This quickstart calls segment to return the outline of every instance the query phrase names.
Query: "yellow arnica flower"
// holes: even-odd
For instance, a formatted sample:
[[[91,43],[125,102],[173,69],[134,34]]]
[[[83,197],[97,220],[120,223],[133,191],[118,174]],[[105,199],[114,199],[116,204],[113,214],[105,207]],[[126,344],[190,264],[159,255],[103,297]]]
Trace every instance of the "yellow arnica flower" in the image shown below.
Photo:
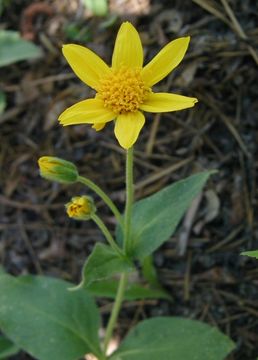
[[[65,205],[66,209],[66,211],[69,217],[78,220],[88,220],[92,217],[91,216],[95,211],[96,210],[92,199],[90,197],[83,195],[85,196],[77,196],[72,198],[70,202]]]
[[[186,52],[191,37],[182,37],[167,44],[147,65],[143,66],[143,49],[138,32],[131,23],[125,22],[120,27],[115,44],[112,59],[112,67],[108,66],[102,59],[89,49],[75,44],[63,45],[63,54],[77,76],[97,92],[94,98],[81,101],[70,107],[61,114],[59,118],[60,123],[65,126],[85,123],[92,124],[97,131],[102,130],[107,123],[115,119],[115,135],[120,145],[126,149],[130,148],[136,141],[145,122],[144,111],[153,113],[175,111],[193,107],[198,99],[169,93],[154,93],[151,88],[170,73],[182,60]]]

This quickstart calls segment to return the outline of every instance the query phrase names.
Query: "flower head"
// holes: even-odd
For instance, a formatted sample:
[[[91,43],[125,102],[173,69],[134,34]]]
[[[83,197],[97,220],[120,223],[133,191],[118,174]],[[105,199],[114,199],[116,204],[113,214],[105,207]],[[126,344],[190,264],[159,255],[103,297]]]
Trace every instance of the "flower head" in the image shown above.
[[[88,220],[90,219],[92,214],[96,211],[93,201],[90,197],[83,195],[85,196],[77,196],[72,198],[70,202],[65,205],[68,216],[77,220]]]
[[[75,44],[64,45],[63,54],[78,77],[97,92],[93,99],[84,100],[66,109],[59,117],[60,123],[65,126],[85,123],[92,124],[96,131],[102,130],[108,122],[115,120],[115,135],[120,145],[126,149],[130,148],[136,141],[145,122],[144,112],[153,112],[151,113],[174,111],[192,107],[198,100],[194,98],[168,93],[156,93],[152,92],[152,86],[168,75],[183,59],[191,37],[182,37],[167,44],[147,65],[143,66],[143,50],[140,38],[138,33],[131,23],[126,22],[121,25],[116,40],[112,60],[111,68],[99,57],[89,49]]]
[[[40,171],[40,175],[44,178],[48,179],[49,180],[55,181],[63,183],[72,183],[76,181],[78,176],[78,172],[76,166],[72,163],[62,159],[55,157],[48,156],[44,156],[39,158],[38,163]]]

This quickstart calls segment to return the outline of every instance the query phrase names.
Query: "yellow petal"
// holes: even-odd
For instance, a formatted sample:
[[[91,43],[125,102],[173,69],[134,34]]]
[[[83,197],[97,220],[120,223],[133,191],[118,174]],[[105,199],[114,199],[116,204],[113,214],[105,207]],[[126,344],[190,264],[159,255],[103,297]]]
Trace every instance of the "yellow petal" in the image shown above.
[[[102,77],[107,75],[111,73],[110,69],[104,61],[97,55],[92,51],[85,47],[79,45],[73,44],[67,44],[69,45],[64,45],[62,50],[65,57],[71,67],[75,73],[81,80],[94,89],[98,90],[97,89],[99,85],[99,81]]]
[[[100,131],[101,130],[105,127],[106,123],[96,123],[92,125],[92,128],[96,130],[96,131]]]
[[[141,110],[154,113],[163,112],[167,112],[180,110],[188,108],[193,107],[196,102],[198,102],[197,98],[193,98],[175,94],[163,93],[153,93],[149,95],[149,96],[140,107]]]
[[[169,74],[182,60],[185,54],[189,44],[190,37],[182,37],[171,42],[166,45],[142,70],[142,77],[147,86],[151,86],[157,83]]]
[[[112,59],[112,68],[118,68],[122,66],[127,66],[132,68],[139,67],[141,68],[143,64],[143,51],[141,41],[139,35],[137,31],[132,24],[128,22],[124,22],[119,29],[115,43]]]
[[[115,135],[119,143],[123,148],[128,149],[133,146],[133,145],[136,141],[143,126],[145,122],[145,120],[144,115],[140,112],[136,112],[134,113],[122,114],[118,116],[115,125]]]
[[[69,125],[84,124],[84,123],[95,124],[105,123],[112,120],[116,117],[114,113],[103,106],[103,101],[99,99],[95,98],[93,99],[89,99],[79,102],[65,110],[59,117],[60,123],[65,126]]]

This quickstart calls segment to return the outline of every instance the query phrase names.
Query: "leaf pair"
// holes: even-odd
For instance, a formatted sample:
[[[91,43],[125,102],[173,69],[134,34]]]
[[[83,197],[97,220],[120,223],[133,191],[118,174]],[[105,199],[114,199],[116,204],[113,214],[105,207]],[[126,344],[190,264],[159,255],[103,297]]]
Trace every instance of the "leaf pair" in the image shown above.
[[[92,353],[100,360],[108,359],[101,353],[98,335],[100,320],[99,313],[91,296],[84,289],[74,292],[70,292],[66,289],[72,285],[64,281],[45,277],[24,276],[17,278],[7,275],[0,275],[0,327],[7,337],[13,341],[15,346],[5,339],[0,340],[0,359],[10,355],[16,351],[18,346],[39,360],[78,360],[88,353]],[[109,357],[110,360],[191,360],[195,359],[202,360],[223,360],[232,349],[234,345],[232,341],[215,328],[197,321],[180,318],[159,317],[141,322],[130,332],[116,352]]]
[[[80,286],[87,287],[92,282],[101,280],[122,272],[128,272],[133,270],[132,260],[138,259],[142,262],[145,258],[151,254],[172,235],[187,209],[193,200],[202,189],[207,180],[214,171],[205,171],[197,174],[177,182],[146,198],[135,203],[133,207],[133,213],[131,223],[131,244],[130,259],[121,257],[107,246],[102,244],[97,244],[84,266],[83,273],[83,279]],[[117,231],[117,239],[118,243],[122,244],[122,230],[118,226]]]

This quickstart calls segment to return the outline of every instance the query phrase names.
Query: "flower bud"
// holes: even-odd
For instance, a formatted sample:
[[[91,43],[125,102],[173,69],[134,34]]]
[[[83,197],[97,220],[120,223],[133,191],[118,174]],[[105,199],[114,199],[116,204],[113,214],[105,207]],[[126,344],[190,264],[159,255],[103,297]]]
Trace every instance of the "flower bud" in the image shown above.
[[[45,178],[49,180],[55,181],[63,183],[72,183],[76,181],[79,175],[76,166],[72,163],[62,159],[56,157],[44,156],[40,158],[39,158],[38,162],[40,170],[40,175],[44,178]]]
[[[72,198],[70,202],[65,205],[66,209],[66,211],[69,217],[78,220],[89,220],[96,210],[96,208],[93,201],[90,197],[83,195],[85,196],[77,196]]]

